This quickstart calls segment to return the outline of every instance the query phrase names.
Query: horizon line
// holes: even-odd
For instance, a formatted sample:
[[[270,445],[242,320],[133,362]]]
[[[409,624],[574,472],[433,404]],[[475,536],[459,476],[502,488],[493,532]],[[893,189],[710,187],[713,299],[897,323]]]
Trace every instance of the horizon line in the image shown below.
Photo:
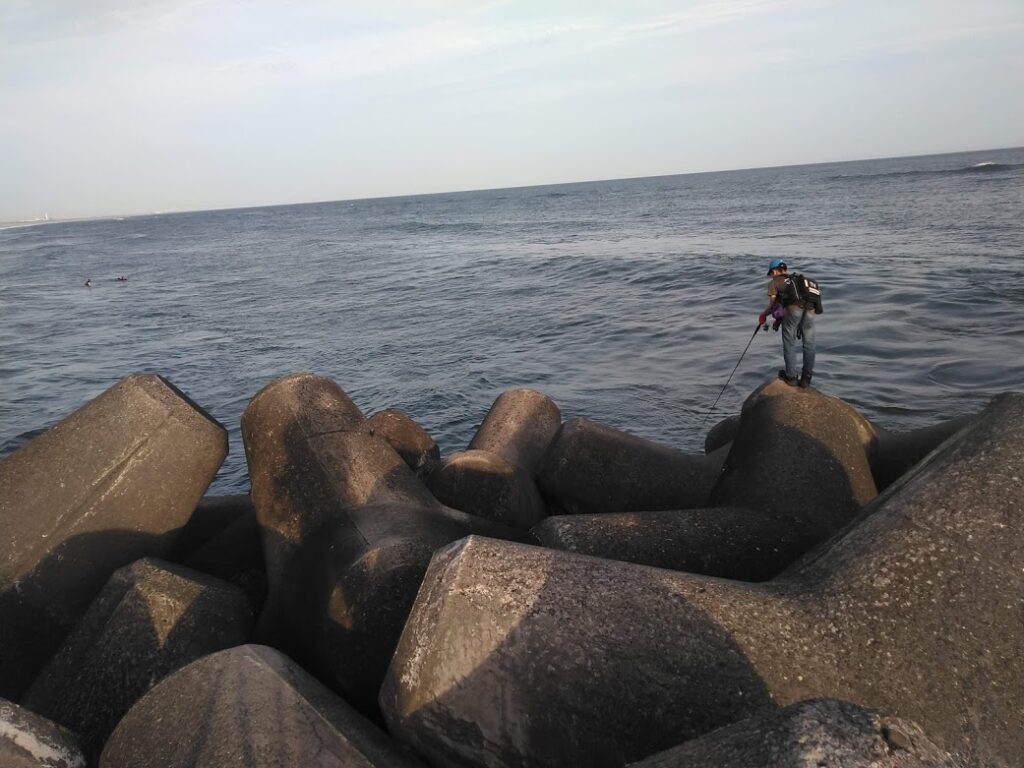
[[[1024,150],[1024,144],[1019,146],[995,147],[913,155],[900,155],[760,166],[739,167],[675,173],[588,179],[495,187],[485,187],[428,192],[392,194],[363,197],[349,197],[282,203],[264,203],[252,205],[127,213],[123,212],[80,217],[50,218],[47,212],[46,218],[0,221],[0,230],[51,224],[190,214],[257,210],[267,208],[282,208],[321,205],[346,202],[352,203],[394,199],[491,192],[623,181],[630,181],[723,173],[807,167],[878,161],[933,157],[986,152]]]

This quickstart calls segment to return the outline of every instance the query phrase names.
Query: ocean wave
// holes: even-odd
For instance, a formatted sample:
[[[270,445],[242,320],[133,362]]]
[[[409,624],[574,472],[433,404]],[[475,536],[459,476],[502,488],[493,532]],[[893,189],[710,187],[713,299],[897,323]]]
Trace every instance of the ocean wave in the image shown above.
[[[1024,163],[1002,163],[987,161],[951,171],[953,173],[982,173],[997,172],[1016,169],[1024,167]]]
[[[1024,163],[1002,163],[991,161],[984,161],[971,165],[954,168],[936,169],[921,169],[860,174],[837,174],[827,177],[831,180],[845,181],[852,180],[869,180],[874,179],[919,176],[948,175],[975,174],[984,174],[1009,171],[1024,168]]]
[[[368,227],[369,230],[380,232],[396,232],[408,234],[419,234],[433,232],[463,232],[472,233],[479,232],[484,229],[483,225],[475,222],[433,222],[411,221],[380,226]]]
[[[613,228],[613,224],[605,220],[593,219],[553,219],[541,221],[522,221],[510,222],[508,228],[511,233],[524,235],[544,233],[556,233],[561,236],[577,236],[581,232],[605,232]]]

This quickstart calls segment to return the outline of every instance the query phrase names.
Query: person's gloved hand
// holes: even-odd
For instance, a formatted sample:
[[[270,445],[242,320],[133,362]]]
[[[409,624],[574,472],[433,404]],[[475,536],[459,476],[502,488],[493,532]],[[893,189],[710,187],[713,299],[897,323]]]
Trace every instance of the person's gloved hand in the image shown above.
[[[766,322],[767,316],[767,312],[763,312],[759,315],[758,320],[758,324],[763,326]]]
[[[772,330],[777,332],[782,324],[782,320],[780,319],[776,319],[773,324],[772,326]]]

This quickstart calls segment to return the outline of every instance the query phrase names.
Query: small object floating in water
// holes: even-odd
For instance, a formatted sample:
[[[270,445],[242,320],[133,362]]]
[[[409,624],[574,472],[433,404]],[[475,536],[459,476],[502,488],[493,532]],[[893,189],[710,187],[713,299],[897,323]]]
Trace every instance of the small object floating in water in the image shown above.
[[[119,282],[127,282],[128,278],[125,276],[118,276],[118,277],[114,279]]]
[[[85,287],[91,287],[91,278],[87,278],[87,279],[84,284]]]

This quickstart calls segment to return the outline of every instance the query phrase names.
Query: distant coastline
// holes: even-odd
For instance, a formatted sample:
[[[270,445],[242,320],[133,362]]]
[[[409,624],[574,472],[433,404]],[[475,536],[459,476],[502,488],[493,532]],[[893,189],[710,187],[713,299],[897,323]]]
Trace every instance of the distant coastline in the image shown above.
[[[63,220],[51,219],[37,219],[17,221],[0,221],[0,230],[14,229],[17,228],[38,226],[55,223],[59,223]]]
[[[50,224],[60,224],[96,221],[117,221],[144,216],[161,215],[157,212],[146,214],[113,215],[65,218],[53,218],[49,217],[24,220],[0,221],[0,230],[5,230],[30,227],[42,226]]]

